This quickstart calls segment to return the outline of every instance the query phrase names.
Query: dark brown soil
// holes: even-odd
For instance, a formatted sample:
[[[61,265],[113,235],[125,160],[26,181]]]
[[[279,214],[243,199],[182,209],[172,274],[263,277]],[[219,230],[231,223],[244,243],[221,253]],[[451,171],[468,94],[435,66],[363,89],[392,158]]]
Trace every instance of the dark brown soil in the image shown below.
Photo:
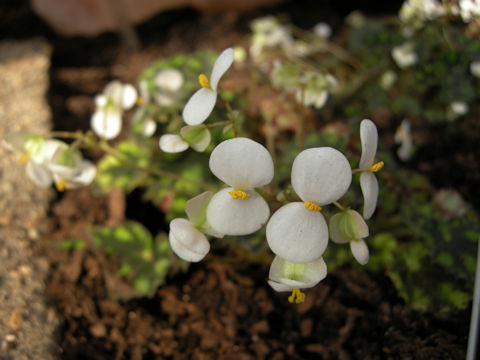
[[[249,265],[226,254],[222,256],[209,255],[205,261],[191,266],[187,273],[168,279],[167,284],[159,289],[153,298],[125,302],[110,300],[107,289],[121,290],[123,285],[114,275],[118,265],[115,260],[88,247],[84,250],[71,252],[49,249],[49,257],[54,260],[55,268],[49,286],[49,296],[54,300],[65,320],[61,333],[61,345],[64,359],[329,359],[463,359],[465,355],[468,315],[466,310],[444,321],[409,310],[398,297],[390,280],[381,274],[371,274],[347,268],[334,271],[318,286],[308,291],[305,303],[298,305],[288,304],[287,295],[275,293],[266,283],[267,265]],[[109,207],[116,208],[117,204],[96,197],[87,189],[69,192],[53,206],[52,224],[55,230],[50,242],[75,237],[88,238],[86,228],[91,223],[103,224],[111,220]]]
[[[152,299],[117,301],[108,298],[109,289],[121,290],[122,284],[115,275],[119,262],[88,246],[83,250],[68,252],[54,249],[50,244],[68,238],[88,238],[87,229],[90,224],[105,224],[117,221],[111,209],[117,205],[95,194],[91,187],[66,193],[51,207],[51,235],[46,241],[48,255],[52,263],[52,272],[48,294],[65,320],[59,334],[62,359],[359,359],[464,359],[469,318],[467,310],[440,320],[429,314],[420,314],[409,309],[398,296],[392,283],[384,274],[360,272],[353,269],[340,269],[332,273],[319,285],[307,293],[306,303],[298,305],[289,305],[286,294],[276,294],[265,284],[269,266],[247,264],[226,254],[212,253],[204,262],[191,266],[187,273],[168,279],[166,285],[160,288]],[[2,37],[21,38],[41,34],[52,43],[53,51],[49,100],[53,113],[54,127],[67,130],[88,129],[93,106],[93,98],[112,77],[133,82],[144,67],[159,57],[204,48],[219,50],[244,40],[251,18],[270,12],[288,12],[296,23],[308,27],[321,20],[339,26],[344,15],[354,8],[348,4],[338,5],[331,1],[302,1],[303,8],[293,1],[273,9],[260,10],[242,15],[203,15],[188,9],[167,12],[138,27],[143,46],[142,51],[135,53],[125,50],[116,34],[106,34],[94,39],[64,39],[54,34],[32,14],[26,1],[6,1],[0,7]],[[455,187],[479,208],[478,184],[480,173],[476,159],[480,134],[474,122],[462,126],[454,139],[465,139],[461,146],[444,147],[440,150],[446,158],[438,158],[442,129],[410,164],[428,175],[438,187]],[[461,172],[451,177],[452,164],[460,166]],[[396,6],[392,5],[381,10],[394,11]],[[374,1],[365,4],[372,10]]]

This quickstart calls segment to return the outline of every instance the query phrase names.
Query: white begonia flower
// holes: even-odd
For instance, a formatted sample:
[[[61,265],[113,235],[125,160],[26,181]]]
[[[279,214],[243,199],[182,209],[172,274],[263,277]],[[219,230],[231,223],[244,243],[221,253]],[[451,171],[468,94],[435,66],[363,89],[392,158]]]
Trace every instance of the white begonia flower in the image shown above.
[[[19,131],[8,134],[4,139],[4,144],[10,149],[20,151],[23,155],[21,161],[25,168],[26,173],[30,180],[40,187],[47,188],[52,185],[53,179],[53,175],[49,167],[49,164],[54,154],[59,147],[68,147],[67,143],[54,139],[49,139],[45,140],[42,136],[26,131]]]
[[[379,189],[378,182],[374,173],[382,169],[384,165],[383,161],[374,164],[377,149],[378,137],[377,129],[374,123],[368,119],[363,119],[360,125],[360,135],[362,148],[362,152],[359,167],[361,171],[360,180],[360,184],[364,199],[364,204],[363,215],[364,219],[369,219],[373,214],[376,207]]]
[[[163,106],[170,106],[175,103],[178,99],[178,93],[182,86],[183,86],[184,80],[183,74],[177,69],[166,69],[159,71],[155,77],[155,83],[159,91],[159,93],[154,97],[157,103]]]
[[[289,292],[296,288],[301,289],[310,288],[316,285],[327,276],[327,267],[325,262],[322,257],[309,263],[296,264],[276,256],[270,266],[268,283],[276,292]]]
[[[160,137],[159,142],[159,146],[162,151],[169,153],[177,153],[182,152],[188,149],[189,148],[189,144],[182,139],[179,135],[173,134],[165,134]]]
[[[210,169],[215,176],[231,187],[218,191],[212,198],[207,208],[207,221],[215,231],[227,235],[247,235],[259,230],[266,222],[270,214],[268,203],[253,189],[264,186],[271,182],[274,172],[273,160],[265,147],[251,139],[239,137],[223,141],[212,152],[209,162]]]
[[[203,259],[210,249],[210,245],[205,235],[195,228],[195,226],[189,221],[185,219],[177,218],[170,222],[169,240],[172,250],[181,258],[190,262],[197,262]]]
[[[473,76],[480,78],[480,61],[475,61],[470,64],[470,70]]]
[[[369,234],[368,226],[360,214],[354,210],[350,209],[331,216],[329,223],[330,239],[334,242],[340,244],[349,243],[354,258],[362,265],[367,264],[369,259],[369,250],[364,240]]]
[[[234,59],[234,52],[232,48],[226,48],[219,56],[215,62],[211,73],[210,80],[203,74],[199,75],[199,82],[202,88],[195,92],[184,107],[182,115],[185,122],[189,125],[198,125],[204,122],[211,113],[216,103],[217,97],[217,88],[219,80],[232,64]]]
[[[49,167],[51,159],[59,148],[67,147],[68,145],[60,140],[52,139],[46,139],[37,153],[26,162],[25,167],[27,175],[36,185],[43,188],[47,188],[51,186],[54,180],[53,174]]]
[[[293,188],[303,202],[293,202],[282,207],[274,213],[267,224],[266,233],[267,241],[272,251],[277,255],[290,262],[297,263],[305,263],[313,261],[321,257],[328,244],[328,226],[323,216],[320,212],[321,206],[329,204],[337,200],[345,194],[351,184],[352,172],[348,161],[342,153],[335,149],[328,147],[305,149],[295,158],[292,168],[291,180]]]
[[[77,150],[67,146],[58,146],[48,164],[49,168],[52,172],[54,181],[58,191],[64,191],[70,189],[74,189],[91,184],[95,178],[96,172],[96,166],[90,161],[83,159],[81,153]]]
[[[212,192],[207,191],[187,201],[185,211],[189,220],[176,218],[170,222],[169,240],[172,250],[181,258],[190,262],[197,262],[203,259],[205,255],[209,252],[210,245],[207,239],[203,233],[219,238],[223,237],[223,235],[213,230],[206,220],[206,207],[212,196]]]
[[[91,118],[91,126],[93,130],[98,136],[107,140],[112,139],[119,135],[122,127],[122,119],[123,111],[132,108],[137,99],[137,91],[131,84],[122,84],[119,80],[114,80],[108,84],[101,95],[98,95],[95,99],[96,109]]]
[[[417,63],[418,57],[414,50],[414,45],[410,42],[405,42],[404,44],[397,46],[393,48],[391,53],[394,60],[398,66],[402,69],[408,68],[408,67],[412,66]]]
[[[159,145],[162,151],[173,153],[183,152],[190,147],[196,151],[201,152],[205,151],[211,141],[211,134],[209,130],[205,125],[201,124],[202,125],[184,126],[180,131],[180,135],[167,134],[160,136]]]
[[[313,32],[317,35],[325,39],[331,38],[330,37],[332,33],[332,29],[330,25],[326,23],[322,22],[318,23],[313,27]]]
[[[395,133],[394,139],[395,143],[400,144],[400,146],[397,150],[397,154],[401,161],[405,161],[409,160],[413,154],[414,149],[413,148],[413,139],[411,133],[411,125],[409,119],[403,119],[400,125],[397,129]]]

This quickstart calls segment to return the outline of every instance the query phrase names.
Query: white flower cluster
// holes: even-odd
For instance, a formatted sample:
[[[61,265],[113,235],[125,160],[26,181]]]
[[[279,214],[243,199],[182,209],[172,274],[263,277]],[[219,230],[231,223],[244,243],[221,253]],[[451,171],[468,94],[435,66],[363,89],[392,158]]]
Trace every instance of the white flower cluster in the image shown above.
[[[95,101],[96,109],[91,118],[91,127],[95,134],[103,139],[110,140],[118,136],[122,128],[124,111],[131,109],[136,104],[141,105],[136,109],[133,119],[134,124],[141,123],[142,133],[145,137],[153,136],[157,128],[157,123],[152,114],[151,105],[153,104],[165,107],[170,106],[179,100],[180,90],[184,81],[182,73],[176,69],[164,69],[157,73],[154,80],[155,96],[150,96],[151,92],[146,81],[140,82],[139,87],[140,97],[134,86],[130,84],[124,84],[117,80],[108,83],[102,94],[96,96]]]
[[[361,187],[365,202],[362,216],[354,210],[345,209],[330,218],[329,226],[321,212],[322,207],[335,202],[343,196],[351,185],[352,170],[348,161],[342,153],[330,147],[311,148],[303,151],[294,159],[290,183],[302,202],[291,202],[281,207],[270,217],[270,206],[255,189],[269,184],[274,176],[274,166],[272,158],[266,148],[251,139],[239,137],[224,141],[215,148],[210,156],[209,167],[213,174],[229,186],[212,195],[204,193],[189,201],[186,210],[189,219],[174,219],[170,224],[170,241],[173,252],[186,261],[200,261],[211,248],[203,232],[218,237],[225,235],[246,235],[254,233],[266,224],[266,238],[269,246],[276,256],[271,264],[268,283],[277,291],[292,291],[289,302],[303,302],[304,296],[300,289],[313,287],[327,275],[327,267],[322,257],[329,239],[337,243],[349,243],[353,255],[362,266],[368,262],[369,252],[364,239],[370,234],[364,219],[370,218],[375,210],[378,194],[378,183],[374,174],[383,167],[383,162],[374,164],[378,138],[377,130],[372,120],[363,120],[360,129],[362,152],[359,167]]]
[[[209,249],[208,242],[200,230],[212,236],[219,237],[226,235],[246,235],[256,232],[266,223],[270,215],[270,210],[266,201],[254,189],[268,184],[272,180],[274,172],[272,158],[266,149],[260,144],[247,138],[240,137],[224,141],[215,148],[210,157],[209,166],[213,174],[229,186],[219,191],[215,194],[205,193],[190,200],[187,204],[186,211],[190,221],[183,219],[174,219],[170,224],[170,241],[173,251],[181,258],[188,261],[199,261],[206,255]]]
[[[41,136],[25,131],[18,131],[7,135],[4,140],[5,144],[8,148],[16,150],[23,154],[21,161],[25,166],[25,170],[28,177],[32,181],[38,186],[44,188],[48,188],[54,183],[59,191],[76,188],[88,185],[93,181],[96,174],[96,169],[92,162],[85,160],[77,149],[57,139],[45,139]]]
[[[91,119],[91,126],[94,132],[100,137],[107,140],[113,139],[119,135],[122,128],[122,121],[123,111],[133,107],[137,100],[137,91],[131,84],[122,84],[120,81],[116,80],[108,84],[101,95],[97,95],[95,99],[96,109]]]
[[[289,29],[285,26],[279,23],[275,17],[270,16],[259,18],[254,20],[251,25],[253,36],[251,40],[251,45],[249,50],[252,57],[256,61],[260,60],[262,53],[265,49],[270,49],[278,47],[288,51],[288,50],[293,48],[294,39]]]
[[[153,96],[149,95],[153,92],[149,89],[149,84],[144,80],[139,83],[140,98],[138,100],[140,106],[136,110],[133,117],[134,124],[140,124],[143,136],[148,137],[152,136],[156,131],[157,127],[157,122],[154,117],[156,106],[154,105],[159,105],[163,107],[168,107],[173,105],[179,100],[180,90],[184,82],[183,74],[178,69],[165,69],[160,71],[155,75],[154,84],[155,90]]]

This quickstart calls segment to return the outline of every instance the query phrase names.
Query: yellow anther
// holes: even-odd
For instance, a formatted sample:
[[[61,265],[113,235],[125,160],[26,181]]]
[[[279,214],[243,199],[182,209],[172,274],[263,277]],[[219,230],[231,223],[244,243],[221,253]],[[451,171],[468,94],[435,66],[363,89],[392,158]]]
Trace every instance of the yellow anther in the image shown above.
[[[139,97],[137,97],[136,104],[136,105],[140,106],[144,105],[145,102],[143,98]]]
[[[384,162],[382,161],[379,162],[371,166],[369,169],[370,172],[377,172],[381,170],[384,166]]]
[[[305,300],[305,293],[301,292],[300,289],[296,288],[293,288],[292,291],[292,295],[288,297],[288,301],[291,303],[298,303],[296,304],[303,303]]]
[[[19,160],[19,161],[22,166],[26,164],[28,160],[29,159],[27,155],[22,155]]]
[[[234,200],[239,199],[240,199],[244,200],[250,196],[250,195],[245,192],[241,190],[230,191],[229,193],[232,197]]]
[[[305,208],[309,210],[310,211],[321,211],[322,209],[319,205],[315,204],[316,203],[306,201],[304,204],[305,204]]]
[[[204,88],[211,88],[210,82],[206,75],[204,74],[200,74],[198,78],[200,85]]]
[[[57,181],[55,185],[56,185],[56,189],[60,192],[64,192],[64,191],[68,190],[68,186],[65,178],[61,178],[61,179]]]

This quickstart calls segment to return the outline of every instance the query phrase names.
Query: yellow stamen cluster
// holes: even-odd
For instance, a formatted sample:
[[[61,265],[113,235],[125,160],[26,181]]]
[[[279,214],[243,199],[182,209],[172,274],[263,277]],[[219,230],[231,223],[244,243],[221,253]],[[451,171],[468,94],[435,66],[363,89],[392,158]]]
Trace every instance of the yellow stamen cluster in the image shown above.
[[[206,75],[204,74],[200,74],[198,78],[200,85],[204,88],[211,88],[210,82]]]
[[[61,178],[61,179],[57,181],[55,185],[56,185],[56,189],[60,192],[64,192],[64,191],[68,190],[68,186],[65,178]]]
[[[22,155],[19,160],[20,164],[23,166],[27,163],[28,159],[29,159],[27,155]]]
[[[139,97],[137,97],[136,104],[136,105],[141,106],[145,104],[145,102],[143,98]]]
[[[243,200],[247,199],[250,195],[245,192],[241,190],[230,191],[229,193],[235,201],[237,199],[241,199]]]
[[[288,297],[288,301],[291,303],[295,303],[294,302],[297,304],[302,303],[305,301],[305,293],[301,292],[300,289],[296,288],[293,288],[292,291],[292,295]]]
[[[369,169],[370,172],[377,172],[381,170],[384,166],[384,162],[382,161],[379,162],[371,166]]]
[[[315,204],[316,203],[306,201],[304,204],[305,204],[305,208],[309,210],[310,211],[321,211],[322,209],[319,205]]]

